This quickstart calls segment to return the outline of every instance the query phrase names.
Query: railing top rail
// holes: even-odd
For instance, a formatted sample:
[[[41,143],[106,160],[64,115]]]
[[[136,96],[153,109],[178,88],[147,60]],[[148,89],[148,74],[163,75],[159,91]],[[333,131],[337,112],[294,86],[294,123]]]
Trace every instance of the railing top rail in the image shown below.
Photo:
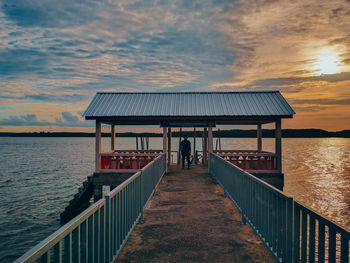
[[[312,209],[296,201],[294,201],[294,203],[295,207],[305,211],[320,222],[323,223],[328,226],[334,228],[335,231],[341,234],[348,239],[350,239],[350,232],[348,231],[343,227],[339,225],[331,219],[327,218],[326,216],[320,215],[315,211]]]
[[[230,153],[234,152],[245,153],[249,153],[247,152],[252,153],[274,153],[272,152],[263,151],[253,150],[213,150],[214,153]]]
[[[106,197],[111,198],[117,194],[133,181],[142,174],[141,173],[140,171],[138,172],[137,172],[125,181],[119,185],[114,189],[105,195]]]
[[[235,157],[245,156],[254,157],[256,156],[261,157],[277,157],[278,155],[274,153],[270,153],[264,152],[265,153],[260,152],[248,153],[228,153],[224,152],[226,153],[214,153],[220,156]]]
[[[42,255],[48,250],[55,244],[61,240],[68,234],[71,232],[84,221],[92,215],[98,210],[105,205],[105,199],[101,199],[90,207],[61,227],[49,236],[43,240],[20,257],[13,262],[17,263],[25,261],[33,257],[34,260],[38,258]]]
[[[155,159],[151,162],[146,165],[146,166],[141,169],[141,172],[144,172],[149,169],[149,167],[165,155],[167,153],[163,153],[161,154]]]
[[[120,152],[161,152],[164,150],[158,149],[160,150],[154,149],[156,150],[138,150],[134,149],[136,150],[114,150],[111,152],[117,152],[115,153]]]
[[[133,152],[135,153],[100,153],[99,156],[109,156],[128,157],[134,157],[132,156],[139,157],[155,157],[160,155],[161,153],[143,153]]]
[[[106,195],[106,198],[111,198],[117,194],[138,177],[142,174],[140,173],[143,172],[149,167],[162,157],[166,153],[163,153],[151,162],[146,165],[141,171],[137,172],[125,181],[110,192]]]
[[[247,172],[233,164],[225,160],[217,154],[211,153],[215,158],[218,158],[225,162],[225,164],[231,166],[235,169],[239,170],[239,171],[247,176],[252,180],[260,184],[264,187],[273,192],[284,199],[288,200],[293,199],[278,189],[271,185],[258,178],[251,174]]]

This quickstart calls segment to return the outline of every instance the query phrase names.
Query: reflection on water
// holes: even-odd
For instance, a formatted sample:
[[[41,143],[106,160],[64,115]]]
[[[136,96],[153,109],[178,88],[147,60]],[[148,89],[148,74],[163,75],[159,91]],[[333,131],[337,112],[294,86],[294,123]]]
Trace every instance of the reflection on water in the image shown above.
[[[43,239],[59,227],[59,215],[75,193],[83,180],[94,170],[94,138],[0,138],[0,256],[0,262],[10,262]],[[350,229],[350,157],[350,139],[336,138],[323,138],[321,139],[283,139],[283,171],[285,175],[285,186],[284,191],[300,202],[327,216],[348,229]],[[250,138],[228,138],[222,140],[223,149],[256,149],[256,139]],[[117,145],[118,149],[126,149],[135,148],[135,138],[117,138]],[[150,144],[152,149],[162,149],[162,138],[150,138]],[[274,139],[263,139],[263,150],[274,151]],[[104,138],[102,149],[107,151],[110,142],[108,138]],[[179,139],[174,137],[172,144],[173,150],[177,150]],[[201,151],[201,139],[196,140],[197,149]]]
[[[285,140],[284,160],[285,186],[285,192],[292,195],[295,199],[323,214],[350,230],[350,197],[349,193],[350,179],[350,140],[341,138],[326,138],[324,139],[293,139]],[[294,140],[299,143],[286,143]]]

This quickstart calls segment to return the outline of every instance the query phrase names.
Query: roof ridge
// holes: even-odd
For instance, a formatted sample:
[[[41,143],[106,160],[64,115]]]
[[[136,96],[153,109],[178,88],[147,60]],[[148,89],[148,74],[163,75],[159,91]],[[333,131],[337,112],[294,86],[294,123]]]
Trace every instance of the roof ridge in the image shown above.
[[[201,91],[195,92],[197,91],[179,92],[98,92],[95,94],[221,94],[240,93],[279,93],[279,91],[277,90],[262,90],[260,91],[215,91],[217,92],[209,91]]]

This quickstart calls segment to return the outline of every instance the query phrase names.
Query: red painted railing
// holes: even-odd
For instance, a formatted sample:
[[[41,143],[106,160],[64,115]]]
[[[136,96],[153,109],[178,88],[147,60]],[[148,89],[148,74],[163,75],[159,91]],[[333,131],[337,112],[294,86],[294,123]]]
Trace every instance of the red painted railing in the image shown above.
[[[102,153],[100,155],[100,170],[124,170],[122,169],[128,170],[141,169],[161,154],[162,154],[162,150],[116,150],[118,151],[113,151]]]
[[[242,150],[218,150],[213,152],[222,158],[230,162],[244,170],[255,171],[268,171],[277,170],[277,155],[273,153],[269,152],[262,151]]]

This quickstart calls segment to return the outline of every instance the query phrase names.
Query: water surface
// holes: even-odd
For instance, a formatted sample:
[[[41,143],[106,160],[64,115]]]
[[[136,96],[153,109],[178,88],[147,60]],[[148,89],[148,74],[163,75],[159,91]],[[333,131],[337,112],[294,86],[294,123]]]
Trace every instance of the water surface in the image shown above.
[[[60,227],[59,216],[84,180],[94,170],[94,138],[9,138],[1,137],[0,145],[0,262],[11,262]],[[283,139],[282,149],[283,153],[283,171],[285,175],[285,186],[284,191],[302,203],[327,216],[350,230],[350,154],[350,139],[340,138],[302,139]],[[227,138],[222,140],[223,149],[256,149],[256,139],[250,138]],[[119,149],[135,149],[135,138],[117,138],[117,145]],[[274,151],[274,139],[263,139],[263,150]],[[154,149],[162,149],[162,138],[150,138],[150,146]],[[103,138],[102,143],[102,150],[108,150],[109,138]],[[172,143],[173,151],[178,148],[178,138],[174,138]],[[197,149],[201,151],[201,139],[197,139]]]

